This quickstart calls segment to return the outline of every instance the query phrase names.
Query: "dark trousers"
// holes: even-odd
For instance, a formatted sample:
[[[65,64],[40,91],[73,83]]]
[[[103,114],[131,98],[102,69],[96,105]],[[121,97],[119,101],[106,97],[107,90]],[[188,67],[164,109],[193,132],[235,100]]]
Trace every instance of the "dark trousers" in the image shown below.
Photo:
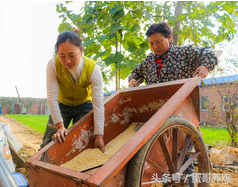
[[[75,123],[93,109],[93,106],[91,101],[77,106],[68,106],[61,103],[59,103],[59,105],[61,113],[63,120],[64,127],[67,129],[69,125],[71,120],[73,119],[73,124]],[[45,132],[43,139],[43,141],[40,147],[40,149],[41,149],[50,142],[52,141],[53,134],[54,135],[57,131],[57,130],[53,122],[51,115],[50,114],[49,118]]]

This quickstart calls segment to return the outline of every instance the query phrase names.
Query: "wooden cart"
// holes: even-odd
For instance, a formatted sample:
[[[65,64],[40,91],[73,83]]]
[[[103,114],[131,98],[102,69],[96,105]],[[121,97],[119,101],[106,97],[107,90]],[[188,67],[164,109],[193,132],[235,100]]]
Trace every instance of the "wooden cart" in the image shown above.
[[[209,174],[209,162],[204,143],[199,128],[200,111],[199,106],[199,89],[198,84],[202,79],[198,77],[193,78],[163,83],[118,90],[107,99],[104,104],[105,108],[105,131],[104,140],[106,144],[113,139],[130,125],[134,122],[143,122],[144,124],[127,143],[122,146],[104,165],[82,172],[78,172],[58,166],[72,159],[81,152],[88,148],[94,148],[93,127],[93,111],[89,113],[70,128],[65,142],[61,144],[52,142],[30,158],[28,159],[27,164],[29,168],[29,179],[30,187],[59,187],[63,186],[72,187],[102,186],[111,187],[145,187],[153,185],[155,176],[160,178],[166,174],[173,175],[177,173],[182,174],[189,165],[194,161],[198,164],[196,173]],[[206,182],[196,183],[200,187],[209,186]],[[44,162],[40,161],[42,154],[46,154],[47,160]],[[194,147],[192,151],[188,151],[189,142],[192,142]],[[177,186],[178,184],[173,181],[169,186]],[[185,155],[190,155],[190,158],[184,161]]]

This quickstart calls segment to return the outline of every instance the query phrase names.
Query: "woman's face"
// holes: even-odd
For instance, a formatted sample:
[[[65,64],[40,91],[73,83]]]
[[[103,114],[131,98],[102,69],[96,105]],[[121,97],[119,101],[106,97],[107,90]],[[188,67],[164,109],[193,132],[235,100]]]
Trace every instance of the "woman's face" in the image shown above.
[[[79,47],[72,44],[67,40],[66,42],[59,44],[58,49],[58,56],[62,65],[66,67],[68,69],[72,69],[76,67],[77,67],[80,62],[83,52],[83,47],[81,51]]]
[[[168,51],[171,41],[172,37],[173,36],[169,35],[168,38],[165,38],[161,33],[155,33],[151,35],[148,38],[150,45],[150,46],[154,53],[155,53],[160,56],[164,54]]]

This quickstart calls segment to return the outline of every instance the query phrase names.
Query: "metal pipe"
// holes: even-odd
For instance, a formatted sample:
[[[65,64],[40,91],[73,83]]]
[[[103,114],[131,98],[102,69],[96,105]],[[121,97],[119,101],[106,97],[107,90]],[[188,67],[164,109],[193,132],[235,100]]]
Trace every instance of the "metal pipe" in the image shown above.
[[[7,165],[1,153],[0,154],[0,187],[18,187],[18,186],[11,172],[10,171],[10,170]]]

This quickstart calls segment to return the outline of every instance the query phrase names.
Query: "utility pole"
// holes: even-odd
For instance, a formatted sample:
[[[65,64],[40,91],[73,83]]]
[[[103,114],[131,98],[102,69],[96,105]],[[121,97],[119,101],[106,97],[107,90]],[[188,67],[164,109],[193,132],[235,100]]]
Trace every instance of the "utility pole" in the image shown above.
[[[20,104],[21,102],[20,96],[18,91],[17,86],[15,86],[17,93],[19,101]]]

